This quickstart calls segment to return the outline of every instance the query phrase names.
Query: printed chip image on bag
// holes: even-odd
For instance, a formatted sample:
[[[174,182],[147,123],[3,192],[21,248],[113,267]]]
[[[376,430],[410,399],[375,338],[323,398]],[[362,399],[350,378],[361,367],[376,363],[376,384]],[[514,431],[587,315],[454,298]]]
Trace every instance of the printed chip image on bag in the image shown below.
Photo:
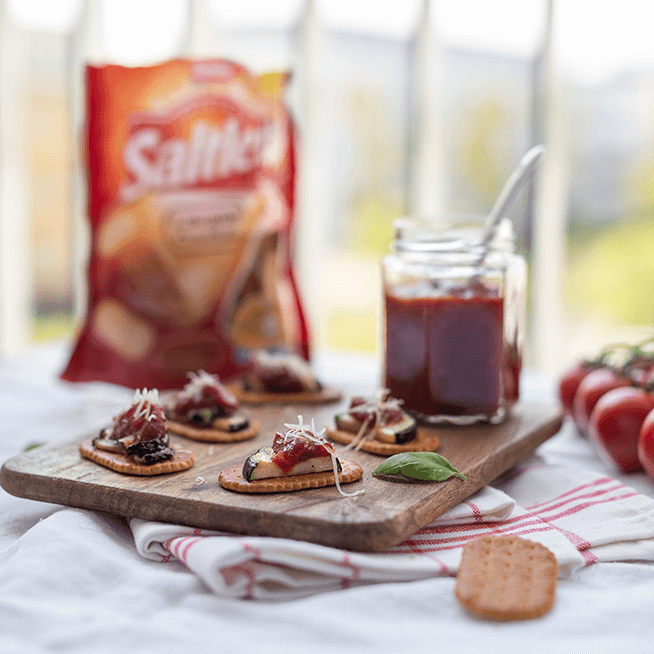
[[[254,75],[234,61],[214,60],[176,60],[149,67],[89,66],[86,71],[87,113],[85,143],[88,168],[88,216],[91,229],[87,313],[68,365],[60,376],[67,381],[106,381],[134,388],[181,388],[188,380],[187,371],[203,369],[227,379],[247,369],[250,351],[273,347],[294,351],[308,359],[308,332],[294,277],[291,254],[294,220],[294,125],[283,98],[289,75],[282,73]]]

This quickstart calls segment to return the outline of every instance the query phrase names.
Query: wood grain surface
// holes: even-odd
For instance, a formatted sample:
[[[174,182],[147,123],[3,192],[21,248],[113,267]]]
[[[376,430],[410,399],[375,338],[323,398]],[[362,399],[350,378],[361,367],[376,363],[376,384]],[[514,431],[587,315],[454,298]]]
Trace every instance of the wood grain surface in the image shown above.
[[[333,425],[333,415],[346,406],[347,398],[339,403],[316,407],[270,405],[246,408],[247,414],[261,422],[261,433],[252,440],[234,444],[202,443],[176,436],[171,437],[172,446],[192,450],[196,464],[187,471],[145,478],[122,475],[82,458],[78,451],[79,444],[88,433],[63,443],[51,443],[18,455],[7,461],[0,471],[0,485],[8,492],[19,497],[144,519],[252,535],[286,537],[358,551],[378,551],[395,545],[530,455],[536,447],[561,429],[562,416],[558,406],[519,404],[504,424],[431,429],[441,440],[440,452],[466,475],[467,481],[453,478],[441,483],[401,483],[378,480],[371,473],[384,458],[363,452],[343,451],[340,445],[335,446],[340,457],[358,462],[365,470],[362,479],[347,486],[347,491],[364,488],[366,492],[355,497],[343,497],[332,487],[277,494],[252,496],[225,490],[218,483],[219,472],[225,467],[242,464],[247,456],[263,445],[270,445],[275,432],[287,422],[296,422],[299,413],[307,423],[314,417],[317,428]]]

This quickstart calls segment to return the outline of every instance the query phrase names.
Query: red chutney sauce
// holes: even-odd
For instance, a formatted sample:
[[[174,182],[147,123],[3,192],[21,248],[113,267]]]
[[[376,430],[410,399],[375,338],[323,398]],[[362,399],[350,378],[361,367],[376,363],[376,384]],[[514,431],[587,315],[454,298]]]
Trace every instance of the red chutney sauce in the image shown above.
[[[505,346],[504,325],[504,299],[498,289],[480,284],[448,287],[446,291],[433,285],[426,288],[424,281],[413,287],[385,288],[385,385],[393,396],[403,399],[405,409],[427,416],[482,416],[489,419],[509,408],[518,398],[520,367],[519,357]]]
[[[331,446],[326,442],[317,442],[306,437],[292,432],[277,432],[273,440],[272,448],[275,453],[273,460],[285,474],[296,465],[313,457],[328,456],[329,452],[326,448]]]

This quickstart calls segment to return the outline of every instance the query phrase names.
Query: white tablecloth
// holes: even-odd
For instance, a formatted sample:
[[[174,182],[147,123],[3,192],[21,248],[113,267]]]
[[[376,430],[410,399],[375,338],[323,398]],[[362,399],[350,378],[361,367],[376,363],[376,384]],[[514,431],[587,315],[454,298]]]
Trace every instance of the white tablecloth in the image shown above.
[[[476,619],[465,613],[454,598],[454,577],[442,577],[404,583],[384,583],[322,593],[301,599],[273,602],[230,599],[215,594],[181,563],[149,561],[139,555],[126,520],[111,516],[21,499],[0,491],[0,652],[4,654],[42,652],[86,653],[115,652],[241,652],[253,647],[267,653],[312,652],[465,652],[569,652],[574,654],[628,651],[632,654],[653,651],[654,566],[642,562],[595,563],[559,581],[555,607],[546,617],[528,622],[501,624]],[[0,362],[0,460],[6,460],[34,442],[65,440],[100,428],[124,401],[126,389],[96,384],[73,387],[59,383],[55,376],[67,357],[63,347],[45,347],[24,356]],[[621,475],[598,457],[592,445],[568,425],[539,449],[538,455],[548,462],[600,471],[654,499],[654,482],[644,474]],[[353,366],[343,357],[318,358],[316,365],[325,381],[341,380],[368,388],[377,367],[364,357]],[[525,375],[523,394],[527,400],[553,398],[553,385],[533,374]]]

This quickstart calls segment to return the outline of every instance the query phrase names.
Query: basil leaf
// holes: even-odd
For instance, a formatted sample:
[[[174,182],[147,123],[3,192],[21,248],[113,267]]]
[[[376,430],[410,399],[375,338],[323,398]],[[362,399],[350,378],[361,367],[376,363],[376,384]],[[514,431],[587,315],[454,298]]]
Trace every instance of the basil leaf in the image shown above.
[[[424,481],[444,481],[453,476],[466,480],[465,476],[443,456],[433,452],[409,452],[391,456],[382,463],[373,471],[373,475],[381,478],[394,479],[406,478]]]
[[[403,475],[399,473],[395,474],[372,474],[379,479],[387,481],[409,483],[419,483],[420,480],[412,479]]]
[[[410,453],[400,453],[392,456],[388,458],[377,467],[373,472],[373,474],[396,474],[401,472],[401,467],[403,464],[412,461],[411,457],[407,458]]]

